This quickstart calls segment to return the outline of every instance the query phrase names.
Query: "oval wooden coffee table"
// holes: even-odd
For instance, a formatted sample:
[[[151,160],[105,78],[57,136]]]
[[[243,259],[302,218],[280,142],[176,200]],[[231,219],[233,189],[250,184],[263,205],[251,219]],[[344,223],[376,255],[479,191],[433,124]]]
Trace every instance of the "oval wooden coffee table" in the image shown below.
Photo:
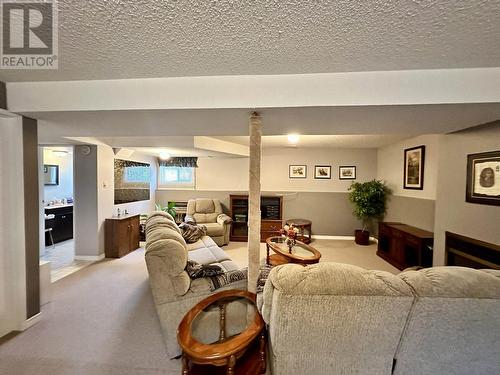
[[[255,304],[255,294],[241,290],[227,290],[215,294],[206,298],[194,306],[184,317],[179,326],[177,336],[179,344],[182,350],[182,374],[221,374],[234,375],[239,374],[250,375],[263,374],[266,369],[266,343],[264,322],[257,310]],[[248,326],[241,332],[233,336],[227,337],[226,332],[226,305],[237,300],[243,300],[254,308],[253,316],[247,315],[250,320]],[[204,343],[197,340],[192,334],[192,328],[197,318],[205,312],[215,308],[219,310],[219,340],[214,343]]]
[[[291,251],[285,243],[285,238],[278,236],[274,236],[266,239],[266,260],[267,264],[274,266],[289,263],[295,263],[305,265],[318,263],[321,257],[321,253],[311,246],[300,241],[296,241],[296,244],[292,247]],[[275,254],[269,254],[271,249]]]

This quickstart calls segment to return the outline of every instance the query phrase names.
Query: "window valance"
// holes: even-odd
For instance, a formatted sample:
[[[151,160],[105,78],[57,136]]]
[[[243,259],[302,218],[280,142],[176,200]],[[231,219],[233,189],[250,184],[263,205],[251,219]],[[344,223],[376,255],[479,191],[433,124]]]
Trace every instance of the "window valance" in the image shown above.
[[[115,169],[117,168],[136,167],[148,167],[151,165],[150,164],[132,161],[119,159],[115,159],[114,163],[115,165]]]
[[[182,167],[186,168],[190,167],[193,168],[197,168],[197,157],[173,157],[167,160],[160,160],[158,161],[160,166],[169,167]]]

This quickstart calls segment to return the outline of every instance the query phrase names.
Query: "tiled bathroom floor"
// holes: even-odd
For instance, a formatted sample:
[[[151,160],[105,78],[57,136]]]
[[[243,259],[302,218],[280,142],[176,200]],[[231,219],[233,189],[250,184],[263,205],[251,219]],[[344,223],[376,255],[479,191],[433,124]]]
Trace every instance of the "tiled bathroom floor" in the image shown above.
[[[74,260],[74,240],[69,240],[58,243],[54,247],[50,246],[45,248],[45,250],[40,259],[51,262],[51,282],[54,282],[82,269],[95,261]]]

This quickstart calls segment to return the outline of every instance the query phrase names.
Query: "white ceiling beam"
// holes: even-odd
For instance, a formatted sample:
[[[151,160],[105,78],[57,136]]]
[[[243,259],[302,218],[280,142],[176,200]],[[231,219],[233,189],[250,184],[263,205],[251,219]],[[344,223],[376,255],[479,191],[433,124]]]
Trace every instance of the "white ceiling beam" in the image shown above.
[[[8,110],[15,113],[61,111],[171,109],[262,108],[329,106],[349,106],[462,103],[489,103],[500,102],[500,68],[473,68],[469,69],[448,69],[312,74],[245,76],[182,77],[147,79],[80,81],[7,82]]]
[[[231,142],[221,140],[216,138],[204,136],[194,136],[194,147],[200,149],[219,152],[229,154],[242,156],[249,157],[249,147],[247,146]]]

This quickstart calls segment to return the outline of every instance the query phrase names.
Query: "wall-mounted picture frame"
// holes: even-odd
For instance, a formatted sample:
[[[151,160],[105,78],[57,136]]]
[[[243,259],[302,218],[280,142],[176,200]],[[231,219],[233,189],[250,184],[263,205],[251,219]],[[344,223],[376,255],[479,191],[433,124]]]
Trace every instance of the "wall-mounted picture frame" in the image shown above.
[[[331,166],[323,165],[317,165],[315,166],[314,177],[316,179],[331,179]]]
[[[339,179],[342,180],[355,180],[356,178],[356,166],[339,166]]]
[[[404,150],[404,175],[403,188],[406,189],[423,190],[424,184],[424,177],[425,155],[425,146],[421,145],[416,147],[410,148]]]
[[[307,166],[305,165],[289,165],[289,178],[292,179],[305,179],[307,176]]]
[[[466,198],[466,202],[500,206],[500,150],[489,152],[470,154],[467,157],[467,169]]]

